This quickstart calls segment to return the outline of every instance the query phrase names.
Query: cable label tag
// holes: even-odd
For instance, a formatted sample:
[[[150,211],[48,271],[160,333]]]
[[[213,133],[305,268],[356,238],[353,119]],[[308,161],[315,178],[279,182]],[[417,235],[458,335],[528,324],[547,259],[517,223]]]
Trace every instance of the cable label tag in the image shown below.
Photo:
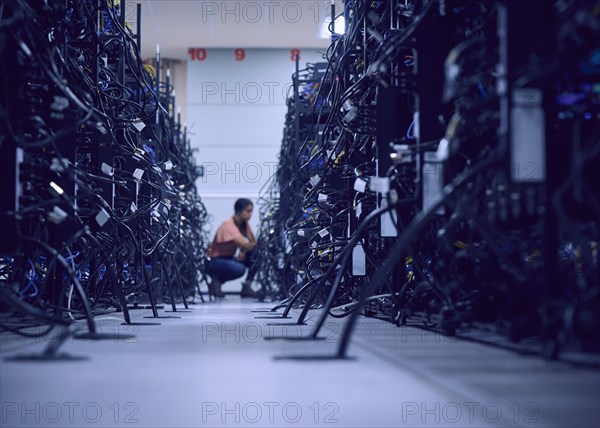
[[[136,168],[132,174],[135,179],[140,181],[144,173],[144,170],[137,168]]]
[[[101,227],[105,225],[110,218],[110,216],[102,207],[95,217],[96,222],[101,226]]]
[[[363,193],[366,191],[366,181],[360,178],[357,178],[354,183],[354,190],[358,192]]]
[[[68,214],[58,206],[54,206],[52,211],[48,214],[48,220],[53,223],[55,224],[59,224],[63,222],[67,217]]]
[[[108,176],[113,176],[114,174],[114,168],[107,164],[103,162],[101,165],[101,169],[104,174]]]
[[[139,121],[137,122],[133,122],[133,127],[139,132],[141,132],[146,126],[144,122],[143,121]]]

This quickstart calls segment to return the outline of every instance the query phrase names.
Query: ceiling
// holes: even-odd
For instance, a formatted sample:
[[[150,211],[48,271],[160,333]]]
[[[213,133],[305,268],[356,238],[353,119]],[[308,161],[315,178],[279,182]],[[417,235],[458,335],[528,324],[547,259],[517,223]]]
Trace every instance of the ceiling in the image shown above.
[[[186,59],[188,48],[192,47],[201,48],[325,48],[330,44],[329,40],[320,38],[322,22],[331,15],[330,0],[261,1],[241,0],[207,1],[195,0],[136,0],[141,3],[142,17],[142,57],[147,58],[155,56],[156,44],[160,44],[161,58]],[[135,30],[136,20],[136,3],[132,0],[126,3],[126,19]],[[336,0],[338,14],[342,11],[342,0]]]

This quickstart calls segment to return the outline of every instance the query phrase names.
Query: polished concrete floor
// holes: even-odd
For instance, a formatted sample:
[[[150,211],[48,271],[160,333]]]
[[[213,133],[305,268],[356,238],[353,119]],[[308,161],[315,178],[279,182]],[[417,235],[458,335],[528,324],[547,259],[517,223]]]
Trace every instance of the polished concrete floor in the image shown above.
[[[317,427],[420,427],[441,426],[464,427],[600,427],[600,372],[596,369],[577,368],[562,362],[553,362],[475,343],[448,338],[411,327],[400,328],[376,319],[361,319],[349,350],[350,360],[299,360],[279,357],[292,356],[331,356],[335,352],[343,321],[329,320],[323,335],[327,340],[315,342],[294,340],[309,331],[316,318],[315,312],[306,326],[272,326],[276,321],[254,317],[264,315],[250,310],[270,307],[264,304],[240,300],[238,296],[229,296],[222,301],[195,305],[191,311],[177,314],[180,318],[145,319],[151,311],[142,309],[133,313],[134,321],[162,324],[123,326],[120,313],[96,318],[99,330],[108,336],[108,340],[68,338],[58,351],[74,358],[61,361],[23,361],[10,359],[16,356],[38,355],[50,344],[57,343],[58,331],[43,339],[24,339],[2,334],[0,370],[0,427],[113,427],[117,426],[150,427]],[[271,336],[283,336],[285,340],[267,340]],[[173,315],[160,310],[162,316]]]

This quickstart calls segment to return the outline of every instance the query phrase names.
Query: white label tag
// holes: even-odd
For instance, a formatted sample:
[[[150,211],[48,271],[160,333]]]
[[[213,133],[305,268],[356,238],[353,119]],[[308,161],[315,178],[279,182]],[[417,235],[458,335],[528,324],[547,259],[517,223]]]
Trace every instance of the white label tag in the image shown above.
[[[326,194],[324,194],[320,193],[318,196],[318,200],[319,202],[323,202],[327,201],[328,197]]]
[[[320,177],[317,175],[312,177],[311,176],[310,182],[312,186],[316,186],[320,181]]]
[[[354,190],[361,193],[364,193],[366,189],[366,182],[360,178],[357,178],[355,181],[354,186]]]
[[[137,168],[136,168],[132,174],[135,179],[140,180],[141,180],[142,177],[144,173],[144,170]]]
[[[327,229],[323,229],[318,232],[318,233],[322,238],[328,235],[329,233],[329,231]]]
[[[297,232],[298,235],[301,236],[305,236],[305,231],[303,229],[299,229]]]
[[[173,163],[169,160],[164,163],[164,168],[166,171],[170,171],[173,167]]]
[[[108,220],[110,219],[110,215],[102,208],[98,213],[95,218],[96,221],[101,227],[105,225]]]
[[[138,132],[141,132],[146,126],[144,122],[142,121],[137,121],[139,122],[134,122],[133,125]]]
[[[53,223],[55,224],[59,224],[63,222],[66,218],[67,217],[67,213],[59,207],[58,206],[54,206],[52,211],[48,214],[48,220]]]
[[[362,212],[362,202],[360,202],[356,207],[355,209],[356,213],[356,218],[359,218],[361,216]]]
[[[136,212],[137,211],[137,207],[135,203],[133,202],[131,202],[130,209],[132,212]]]
[[[65,218],[67,217],[67,213],[59,207],[58,206],[54,206],[53,209],[53,213],[63,218]]]
[[[102,163],[101,165],[101,169],[104,174],[108,176],[113,176],[114,174],[114,168],[105,163]]]

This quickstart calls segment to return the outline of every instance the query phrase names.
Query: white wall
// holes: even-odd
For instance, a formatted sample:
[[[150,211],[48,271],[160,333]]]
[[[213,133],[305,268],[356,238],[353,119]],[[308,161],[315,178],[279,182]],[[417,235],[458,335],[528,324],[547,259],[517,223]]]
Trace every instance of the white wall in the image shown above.
[[[276,168],[283,132],[286,110],[285,96],[292,85],[291,76],[295,69],[295,63],[291,59],[290,49],[245,49],[245,59],[237,62],[234,49],[207,49],[204,61],[187,61],[187,123],[192,147],[197,148],[196,157],[197,163],[204,165],[206,175],[197,182],[199,192],[209,212],[214,216],[213,233],[222,221],[233,214],[233,204],[238,197],[246,197],[256,202],[259,191]],[[312,49],[301,49],[301,70],[306,62],[322,62],[322,54]],[[239,288],[239,280],[223,287],[225,291]],[[251,224],[256,232],[260,221],[256,211]]]

